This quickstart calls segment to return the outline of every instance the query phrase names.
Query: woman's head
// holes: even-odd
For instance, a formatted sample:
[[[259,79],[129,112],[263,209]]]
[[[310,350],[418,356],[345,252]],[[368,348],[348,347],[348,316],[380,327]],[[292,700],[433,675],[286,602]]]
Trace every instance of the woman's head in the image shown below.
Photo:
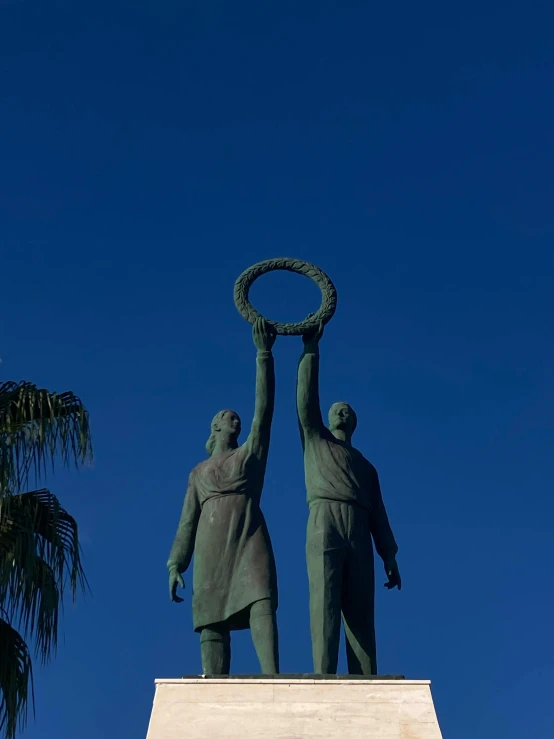
[[[211,457],[217,442],[218,438],[225,439],[233,449],[238,446],[238,440],[241,430],[241,422],[240,418],[236,412],[231,410],[222,410],[216,414],[211,423],[211,433],[206,445],[207,452]]]

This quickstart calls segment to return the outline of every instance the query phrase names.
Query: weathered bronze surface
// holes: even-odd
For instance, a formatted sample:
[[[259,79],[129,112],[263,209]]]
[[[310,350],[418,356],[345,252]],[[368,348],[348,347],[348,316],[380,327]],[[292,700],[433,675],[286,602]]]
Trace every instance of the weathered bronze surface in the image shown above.
[[[357,423],[356,415],[348,403],[335,403],[329,411],[329,429],[324,425],[319,402],[319,342],[323,333],[323,324],[314,331],[303,336],[304,350],[299,362],[297,388],[297,408],[304,454],[307,497],[310,510],[307,532],[306,550],[310,595],[310,616],[314,669],[315,673],[334,674],[337,670],[341,617],[345,627],[348,669],[351,674],[366,675],[377,674],[374,620],[374,588],[373,541],[378,554],[383,559],[388,579],[386,588],[402,587],[396,559],[397,547],[383,503],[377,471],[350,442]]]
[[[253,338],[257,350],[255,412],[249,436],[244,444],[238,445],[241,423],[238,414],[229,410],[220,411],[213,420],[207,447],[209,458],[198,465],[191,472],[180,521],[168,561],[170,598],[177,603],[183,601],[177,594],[177,585],[185,586],[181,575],[187,570],[194,552],[193,597],[193,626],[200,634],[203,674],[225,674],[229,673],[231,652],[230,635],[231,630],[250,628],[263,674],[279,673],[277,628],[275,613],[278,601],[276,568],[269,534],[260,505],[270,441],[270,433],[274,407],[275,380],[272,350],[276,334],[263,319],[258,319],[253,326]]]
[[[235,283],[235,302],[242,315],[253,324],[253,338],[257,350],[255,414],[247,441],[238,446],[241,423],[237,412],[222,410],[213,419],[207,447],[209,457],[192,470],[179,525],[168,563],[170,598],[181,603],[177,590],[194,555],[193,596],[193,626],[200,634],[203,674],[229,675],[231,654],[230,632],[250,628],[263,675],[276,675],[279,671],[277,624],[277,576],[270,538],[260,505],[268,455],[275,394],[275,380],[272,350],[277,333],[303,336],[304,349],[298,367],[297,406],[304,456],[309,515],[306,548],[310,595],[310,621],[315,674],[336,675],[342,617],[345,629],[348,667],[350,675],[377,675],[374,617],[374,547],[384,562],[388,589],[402,587],[396,559],[397,547],[387,516],[376,469],[351,443],[357,423],[355,411],[345,402],[336,403],[330,408],[328,429],[323,422],[319,398],[319,347],[324,325],[334,315],[337,293],[330,279],[318,267],[299,260],[275,259],[262,262],[245,271]],[[314,279],[322,288],[322,305],[318,312],[297,324],[280,324],[266,320],[248,303],[248,289],[257,276],[276,269],[294,270]]]
[[[334,315],[337,303],[337,291],[329,277],[319,268],[311,263],[296,259],[283,257],[265,260],[254,265],[243,272],[236,281],[234,288],[234,299],[237,309],[246,320],[252,324],[262,315],[249,303],[249,290],[254,281],[259,277],[271,271],[283,270],[297,273],[313,280],[318,286],[322,293],[322,300],[320,308],[302,321],[295,323],[281,323],[269,320],[267,321],[279,335],[302,335],[314,330],[321,323],[326,324]]]

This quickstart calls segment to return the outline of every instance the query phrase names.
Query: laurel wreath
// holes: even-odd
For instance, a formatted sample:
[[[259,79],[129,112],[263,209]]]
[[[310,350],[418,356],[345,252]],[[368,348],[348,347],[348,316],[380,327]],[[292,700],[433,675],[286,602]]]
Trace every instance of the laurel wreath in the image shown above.
[[[257,263],[243,272],[236,281],[234,288],[234,301],[238,310],[247,321],[252,324],[262,315],[249,302],[249,290],[256,279],[265,274],[272,271],[283,270],[298,273],[313,280],[321,290],[322,296],[321,306],[316,313],[310,314],[305,320],[295,323],[281,323],[266,319],[279,335],[303,335],[316,328],[321,321],[324,325],[330,321],[336,311],[337,299],[337,291],[331,280],[321,269],[310,263],[301,260],[289,258],[274,258]]]

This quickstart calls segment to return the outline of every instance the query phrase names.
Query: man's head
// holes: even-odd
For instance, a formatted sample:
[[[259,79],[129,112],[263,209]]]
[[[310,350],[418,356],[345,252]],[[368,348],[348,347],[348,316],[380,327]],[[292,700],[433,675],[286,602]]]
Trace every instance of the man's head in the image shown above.
[[[329,429],[333,432],[336,430],[340,430],[351,436],[355,431],[357,424],[357,417],[353,409],[348,403],[342,402],[337,402],[332,405],[329,411]]]

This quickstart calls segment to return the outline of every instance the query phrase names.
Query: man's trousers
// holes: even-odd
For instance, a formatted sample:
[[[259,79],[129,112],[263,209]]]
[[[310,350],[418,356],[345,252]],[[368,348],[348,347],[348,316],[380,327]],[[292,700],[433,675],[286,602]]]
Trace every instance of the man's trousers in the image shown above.
[[[348,670],[350,674],[366,675],[377,674],[376,651],[374,620],[374,556],[369,524],[369,513],[357,505],[323,499],[311,503],[307,531],[306,552],[310,594],[310,617],[314,672],[320,674],[336,674],[340,639],[341,613],[345,628]]]

